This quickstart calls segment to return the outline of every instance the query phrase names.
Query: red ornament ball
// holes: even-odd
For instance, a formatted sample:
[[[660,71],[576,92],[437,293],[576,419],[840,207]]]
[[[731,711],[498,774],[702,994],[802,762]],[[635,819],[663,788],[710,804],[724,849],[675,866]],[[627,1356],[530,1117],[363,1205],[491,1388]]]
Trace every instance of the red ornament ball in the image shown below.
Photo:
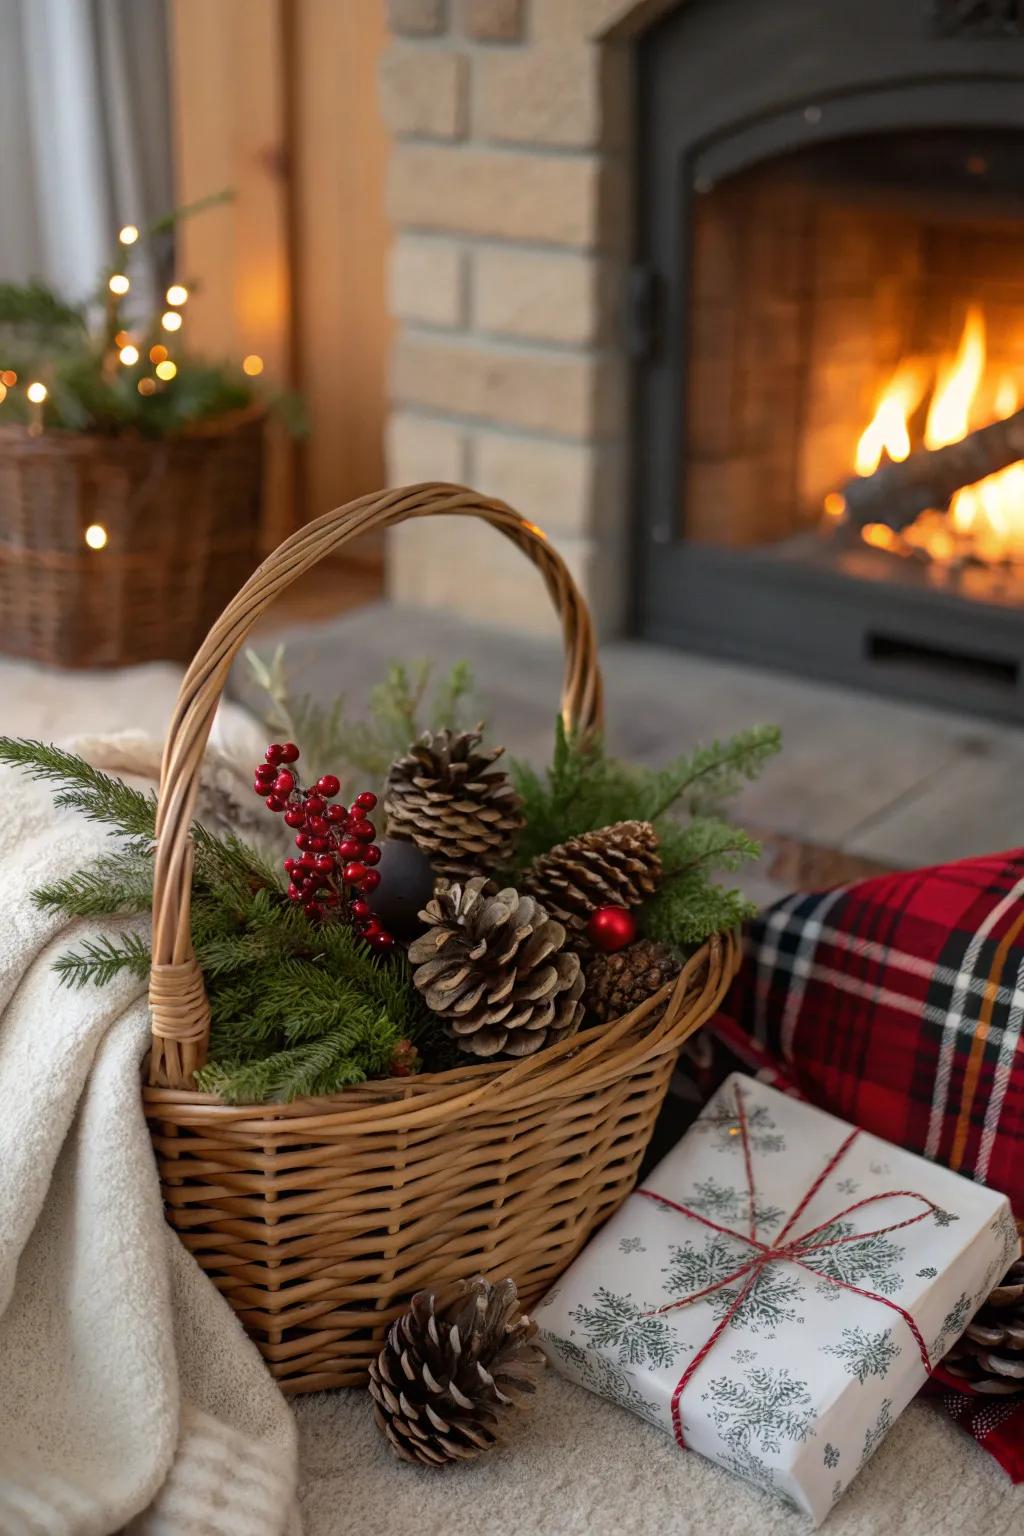
[[[588,938],[595,948],[605,953],[613,953],[622,949],[634,941],[637,930],[636,920],[629,910],[620,906],[607,906],[595,910],[588,921],[586,932]]]

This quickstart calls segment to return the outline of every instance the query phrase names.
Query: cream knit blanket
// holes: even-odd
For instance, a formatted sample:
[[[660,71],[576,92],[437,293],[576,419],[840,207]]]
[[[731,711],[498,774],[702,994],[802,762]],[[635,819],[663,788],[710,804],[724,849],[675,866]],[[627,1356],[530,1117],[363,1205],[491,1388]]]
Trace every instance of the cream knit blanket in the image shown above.
[[[144,986],[132,979],[71,992],[52,971],[53,958],[102,926],[64,921],[36,910],[27,898],[32,884],[68,874],[111,846],[105,830],[70,812],[54,812],[49,790],[2,767],[0,974],[0,1531],[7,1536],[99,1536],[126,1529],[135,1536],[291,1536],[300,1529],[295,1509],[296,1439],[293,1416],[228,1306],[163,1222],[160,1193],[139,1092],[139,1068],[149,1038]],[[99,767],[142,780],[156,775],[159,746],[143,737],[121,737],[76,744]],[[236,779],[224,758],[208,774],[207,811],[235,816]]]

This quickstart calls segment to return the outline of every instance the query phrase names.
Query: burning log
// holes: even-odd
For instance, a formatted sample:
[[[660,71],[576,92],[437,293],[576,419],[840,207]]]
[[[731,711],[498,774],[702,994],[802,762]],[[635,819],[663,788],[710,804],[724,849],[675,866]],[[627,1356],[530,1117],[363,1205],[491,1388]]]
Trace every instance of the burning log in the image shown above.
[[[940,448],[916,450],[901,462],[886,461],[870,475],[853,477],[841,488],[847,522],[859,528],[871,523],[882,523],[899,532],[911,525],[920,514],[929,509],[946,510],[956,492],[1024,458],[1024,409],[972,432],[959,441]]]

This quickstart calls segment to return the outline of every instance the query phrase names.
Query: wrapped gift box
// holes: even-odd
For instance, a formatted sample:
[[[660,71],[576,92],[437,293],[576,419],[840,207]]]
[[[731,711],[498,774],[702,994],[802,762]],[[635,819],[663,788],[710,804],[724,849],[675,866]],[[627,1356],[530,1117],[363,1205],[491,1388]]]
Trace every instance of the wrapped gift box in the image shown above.
[[[732,1075],[690,1129],[582,1253],[535,1311],[548,1357],[561,1373],[651,1421],[690,1448],[796,1505],[820,1524],[1017,1253],[1019,1239],[1007,1199],[741,1074]]]

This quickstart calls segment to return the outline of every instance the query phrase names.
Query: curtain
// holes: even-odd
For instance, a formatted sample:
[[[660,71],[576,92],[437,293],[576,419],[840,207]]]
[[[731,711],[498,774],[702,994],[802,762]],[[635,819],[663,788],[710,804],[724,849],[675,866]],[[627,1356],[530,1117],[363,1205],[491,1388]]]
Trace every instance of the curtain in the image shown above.
[[[0,280],[21,281],[37,275],[74,301],[92,292],[100,269],[114,257],[118,229],[129,222],[142,229],[173,207],[173,190],[165,0],[0,0]],[[170,253],[166,247],[132,253],[133,286],[140,302],[151,303],[169,268]]]

